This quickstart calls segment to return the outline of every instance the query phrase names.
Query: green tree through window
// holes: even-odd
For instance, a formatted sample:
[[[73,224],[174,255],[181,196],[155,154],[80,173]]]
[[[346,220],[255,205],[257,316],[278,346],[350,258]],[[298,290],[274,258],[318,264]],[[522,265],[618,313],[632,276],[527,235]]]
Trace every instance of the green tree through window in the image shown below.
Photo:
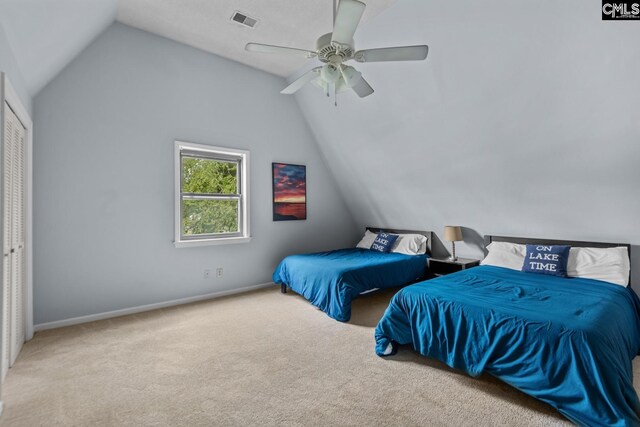
[[[226,233],[239,233],[239,216],[241,199],[240,194],[239,169],[240,163],[236,161],[227,161],[200,157],[182,156],[182,210],[182,235],[191,236]]]
[[[175,235],[174,244],[177,248],[197,246],[243,243],[250,241],[249,198],[249,178],[250,152],[246,150],[230,148],[180,141],[174,141],[175,178],[174,231]]]

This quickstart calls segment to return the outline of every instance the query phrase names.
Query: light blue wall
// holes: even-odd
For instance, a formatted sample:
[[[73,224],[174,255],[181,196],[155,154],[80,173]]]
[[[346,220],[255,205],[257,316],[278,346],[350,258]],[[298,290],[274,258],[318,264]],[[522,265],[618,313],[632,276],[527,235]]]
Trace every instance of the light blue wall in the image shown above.
[[[508,0],[448,2],[403,0],[360,27],[355,37],[358,49],[424,43],[430,44],[430,55],[426,62],[355,64],[377,92],[365,100],[348,93],[340,97],[337,108],[313,86],[303,89],[296,97],[336,178],[359,225],[378,224],[403,228],[431,228],[441,236],[445,224],[467,226],[466,243],[458,245],[458,254],[481,257],[481,234],[494,234],[640,243],[640,94],[640,22],[601,22],[599,0],[550,0],[514,2]],[[635,247],[635,284],[640,285],[640,248]]]
[[[44,89],[35,98],[35,180],[34,193],[35,259],[34,286],[35,324],[264,283],[280,259],[290,253],[334,248],[353,244],[356,235],[350,215],[293,98],[278,94],[285,81],[252,68],[119,24],[114,24]],[[173,247],[173,139],[251,150],[251,243],[220,246],[178,249]],[[274,223],[271,219],[271,161],[299,163],[308,165],[308,221]],[[203,270],[224,267],[224,278],[203,280]]]
[[[28,111],[31,116],[32,114],[32,98],[30,96],[21,71],[18,66],[12,48],[7,39],[3,26],[0,23],[0,72],[6,73],[13,87],[16,91],[24,106]]]

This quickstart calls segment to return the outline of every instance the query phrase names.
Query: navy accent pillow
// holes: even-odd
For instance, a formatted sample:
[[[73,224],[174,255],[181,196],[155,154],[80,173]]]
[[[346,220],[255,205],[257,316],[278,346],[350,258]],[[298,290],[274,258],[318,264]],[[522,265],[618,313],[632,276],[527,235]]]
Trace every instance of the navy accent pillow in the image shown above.
[[[527,244],[525,260],[521,271],[527,272],[551,275],[562,277],[567,277],[567,266],[570,250],[570,246],[562,245],[546,245],[542,244],[536,245]]]
[[[377,236],[372,244],[370,249],[376,251],[386,253],[390,252],[395,242],[400,236],[381,232]]]

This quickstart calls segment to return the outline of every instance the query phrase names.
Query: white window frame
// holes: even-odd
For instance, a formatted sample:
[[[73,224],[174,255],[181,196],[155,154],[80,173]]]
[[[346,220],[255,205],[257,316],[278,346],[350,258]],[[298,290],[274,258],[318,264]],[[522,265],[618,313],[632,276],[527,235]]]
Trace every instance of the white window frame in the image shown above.
[[[175,209],[174,213],[175,221],[175,237],[174,244],[176,248],[227,244],[250,242],[249,198],[249,170],[250,166],[249,151],[179,141],[175,141],[174,145],[175,189]],[[182,205],[182,164],[181,160],[183,151],[195,154],[201,153],[203,157],[214,158],[218,156],[223,159],[228,158],[233,158],[238,160],[240,164],[239,178],[240,184],[240,209],[238,221],[240,232],[229,235],[222,234],[218,237],[209,235],[200,238],[194,237],[185,240],[182,235],[182,217],[181,213]]]

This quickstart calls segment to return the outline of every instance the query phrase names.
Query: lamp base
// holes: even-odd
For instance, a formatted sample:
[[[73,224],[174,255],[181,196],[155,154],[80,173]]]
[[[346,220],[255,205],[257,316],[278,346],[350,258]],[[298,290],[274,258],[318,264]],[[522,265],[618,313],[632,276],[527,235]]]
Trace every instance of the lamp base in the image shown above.
[[[456,255],[455,246],[455,242],[453,241],[451,242],[452,246],[452,253],[450,257],[448,258],[452,261],[457,261],[458,259],[458,257]]]

